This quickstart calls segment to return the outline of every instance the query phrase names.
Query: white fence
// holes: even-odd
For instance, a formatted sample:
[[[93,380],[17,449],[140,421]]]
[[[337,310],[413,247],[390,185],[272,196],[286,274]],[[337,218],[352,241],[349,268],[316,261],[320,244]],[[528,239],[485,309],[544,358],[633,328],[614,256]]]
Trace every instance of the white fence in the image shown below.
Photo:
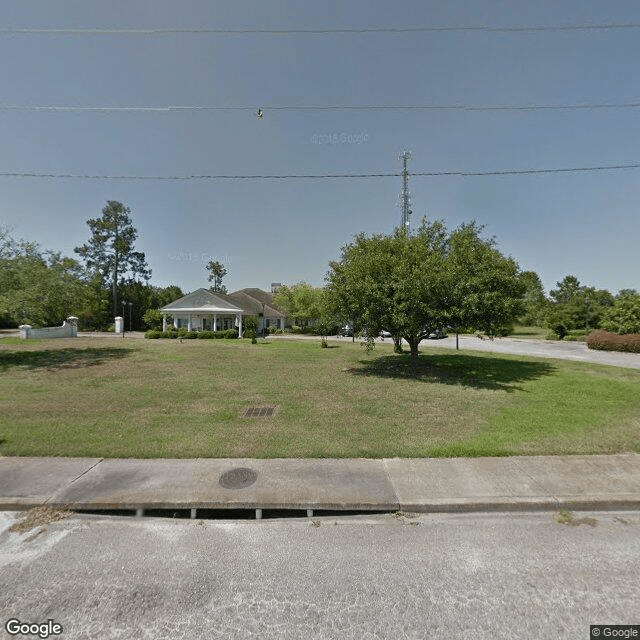
[[[64,321],[62,326],[58,327],[34,328],[29,325],[20,325],[20,338],[24,339],[43,338],[62,338],[77,337],[77,327],[78,317],[70,316]]]

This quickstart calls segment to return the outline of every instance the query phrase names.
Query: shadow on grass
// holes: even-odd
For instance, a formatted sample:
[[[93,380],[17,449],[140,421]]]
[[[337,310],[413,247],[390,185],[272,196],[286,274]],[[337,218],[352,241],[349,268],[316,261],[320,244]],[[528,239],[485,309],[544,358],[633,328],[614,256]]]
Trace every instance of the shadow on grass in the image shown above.
[[[93,366],[102,364],[108,360],[124,358],[135,350],[122,347],[101,347],[82,349],[72,348],[37,350],[39,351],[0,351],[0,371],[6,371],[11,368],[43,369],[53,371],[64,369],[76,368]]]
[[[410,379],[426,382],[465,386],[479,389],[500,390],[510,392],[523,389],[516,384],[553,374],[558,369],[549,363],[506,359],[497,357],[454,354],[437,354],[421,355],[418,364],[411,363],[409,354],[384,356],[371,361],[360,360],[361,367],[348,370],[354,375],[375,376],[383,378]]]

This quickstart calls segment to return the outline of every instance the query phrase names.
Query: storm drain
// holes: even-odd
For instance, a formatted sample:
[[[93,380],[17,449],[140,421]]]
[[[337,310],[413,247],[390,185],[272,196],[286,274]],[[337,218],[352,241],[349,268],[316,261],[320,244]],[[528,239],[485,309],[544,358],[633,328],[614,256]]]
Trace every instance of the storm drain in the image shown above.
[[[312,509],[210,509],[206,508],[188,509],[167,509],[147,508],[141,509],[74,509],[74,513],[83,514],[105,516],[146,517],[177,519],[222,520],[251,520],[297,518],[326,517],[369,516],[392,513],[394,511],[377,510],[373,511],[363,510],[334,510]]]
[[[266,406],[246,407],[242,412],[242,417],[249,418],[261,418],[272,417],[275,413],[278,407],[274,405],[264,405]]]

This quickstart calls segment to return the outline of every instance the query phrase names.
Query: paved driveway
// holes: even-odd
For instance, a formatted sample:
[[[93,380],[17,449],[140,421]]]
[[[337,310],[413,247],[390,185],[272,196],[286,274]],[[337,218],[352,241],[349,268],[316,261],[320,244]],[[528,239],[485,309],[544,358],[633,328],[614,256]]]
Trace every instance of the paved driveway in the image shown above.
[[[465,349],[509,354],[534,356],[605,364],[629,368],[640,368],[640,354],[598,351],[588,349],[585,342],[561,342],[541,340],[524,340],[511,338],[481,339],[467,335],[459,337],[459,345],[461,349]],[[426,340],[421,343],[421,349],[427,349],[435,346],[455,348],[455,335],[441,340]]]

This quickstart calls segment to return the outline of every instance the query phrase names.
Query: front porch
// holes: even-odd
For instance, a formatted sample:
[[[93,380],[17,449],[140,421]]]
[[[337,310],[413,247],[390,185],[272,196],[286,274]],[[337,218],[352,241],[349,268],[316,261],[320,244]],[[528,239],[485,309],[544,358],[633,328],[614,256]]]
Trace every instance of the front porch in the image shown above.
[[[216,295],[205,289],[200,289],[160,309],[163,317],[163,330],[167,331],[167,318],[171,316],[175,329],[186,327],[187,331],[222,331],[230,329],[236,329],[241,339],[243,332],[243,322],[244,310],[232,304],[220,296]]]
[[[163,331],[167,331],[168,321],[167,319],[170,315],[172,322],[172,326],[177,329],[186,327],[188,331],[223,331],[231,329],[237,329],[241,338],[242,330],[242,314],[235,315],[211,313],[209,314],[196,313],[192,314],[174,313],[173,314],[163,313]]]

